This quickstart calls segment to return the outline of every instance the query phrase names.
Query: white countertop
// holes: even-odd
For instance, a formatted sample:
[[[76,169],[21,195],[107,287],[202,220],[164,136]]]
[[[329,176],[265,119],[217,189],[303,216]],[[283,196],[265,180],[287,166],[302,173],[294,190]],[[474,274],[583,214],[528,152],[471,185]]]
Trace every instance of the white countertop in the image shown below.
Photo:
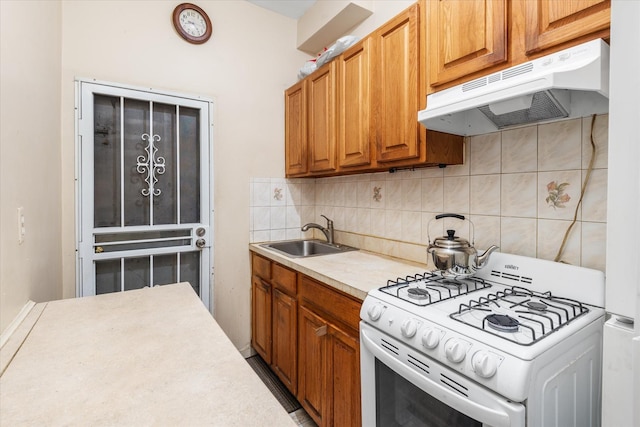
[[[177,284],[97,296],[56,301],[35,305],[32,327],[26,328],[28,334],[0,378],[0,426],[31,425],[112,425],[142,426],[146,425],[285,426],[295,424],[219,327],[188,284]],[[13,351],[6,344],[2,352]],[[3,354],[4,361],[12,355]]]
[[[250,250],[256,253],[302,273],[317,280],[330,285],[361,300],[365,298],[369,291],[386,285],[388,280],[424,272],[428,269],[427,265],[406,261],[361,250],[334,254],[301,258],[291,258],[261,246],[263,243],[250,244]]]

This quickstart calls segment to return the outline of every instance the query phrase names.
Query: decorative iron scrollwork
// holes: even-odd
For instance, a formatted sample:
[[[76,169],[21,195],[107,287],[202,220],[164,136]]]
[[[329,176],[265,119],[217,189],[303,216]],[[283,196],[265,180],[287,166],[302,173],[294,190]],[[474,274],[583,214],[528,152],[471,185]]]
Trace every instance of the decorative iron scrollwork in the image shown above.
[[[156,154],[158,150],[155,143],[160,141],[161,137],[158,134],[151,136],[145,132],[141,137],[143,141],[149,141],[145,149],[147,156],[141,155],[137,157],[137,172],[143,175],[146,175],[145,181],[148,185],[148,188],[142,189],[140,193],[144,196],[154,195],[152,196],[159,196],[161,192],[160,188],[155,188],[155,185],[158,181],[156,175],[161,175],[165,173],[165,158],[161,156],[156,158]]]

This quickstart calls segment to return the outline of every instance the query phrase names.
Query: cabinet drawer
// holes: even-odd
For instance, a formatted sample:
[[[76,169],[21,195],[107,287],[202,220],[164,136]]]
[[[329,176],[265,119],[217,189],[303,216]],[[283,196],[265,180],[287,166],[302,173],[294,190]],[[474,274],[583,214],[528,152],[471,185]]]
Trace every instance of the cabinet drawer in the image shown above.
[[[299,292],[299,300],[302,304],[326,315],[357,331],[360,319],[359,315],[362,302],[351,296],[330,288],[306,276],[302,276]]]
[[[252,264],[253,274],[258,276],[263,279],[270,281],[271,279],[271,261],[267,259],[257,255],[253,254],[252,260]]]
[[[277,288],[290,295],[295,295],[297,287],[296,284],[297,275],[296,272],[278,264],[273,263],[272,270],[272,284]]]

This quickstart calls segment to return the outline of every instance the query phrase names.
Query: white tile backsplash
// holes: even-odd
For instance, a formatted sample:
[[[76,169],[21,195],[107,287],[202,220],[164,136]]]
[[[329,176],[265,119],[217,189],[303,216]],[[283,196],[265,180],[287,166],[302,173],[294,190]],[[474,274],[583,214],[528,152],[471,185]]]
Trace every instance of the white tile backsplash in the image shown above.
[[[444,235],[446,229],[456,229],[456,234],[472,240],[470,222],[455,219],[433,220],[438,213],[451,212],[466,215],[475,225],[475,245],[479,251],[493,244],[500,246],[500,251],[547,259],[554,259],[573,217],[592,154],[590,133],[592,118],[588,117],[535,126],[524,127],[465,139],[464,165],[402,171],[395,173],[379,173],[312,179],[253,178],[250,183],[251,221],[250,238],[252,242],[310,237],[324,238],[318,231],[301,232],[299,227],[309,222],[325,225],[323,214],[334,220],[337,241],[372,251],[424,263],[428,261],[426,249],[430,239]],[[606,230],[608,115],[597,116],[594,128],[595,158],[593,171],[574,225],[562,256],[562,261],[604,270]],[[547,201],[551,194],[556,204]]]

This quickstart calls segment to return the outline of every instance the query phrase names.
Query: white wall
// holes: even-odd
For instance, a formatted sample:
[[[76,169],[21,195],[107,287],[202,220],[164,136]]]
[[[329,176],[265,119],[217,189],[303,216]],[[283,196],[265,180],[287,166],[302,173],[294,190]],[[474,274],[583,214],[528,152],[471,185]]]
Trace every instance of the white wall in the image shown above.
[[[0,1],[0,196],[0,332],[4,330],[29,299],[38,302],[60,298],[62,291],[62,272],[60,252],[61,229],[60,156],[60,132],[61,40],[61,6],[59,2]],[[23,207],[26,233],[24,243],[18,244],[17,207]]]
[[[295,50],[295,21],[242,1],[199,1],[198,5],[208,13],[213,25],[213,37],[203,45],[190,45],[177,35],[171,23],[171,13],[179,1],[66,1],[62,3],[63,18],[62,109],[63,217],[64,297],[75,297],[74,222],[74,185],[73,176],[74,154],[74,98],[73,81],[77,76],[199,95],[214,99],[214,169],[215,201],[214,248],[215,254],[214,315],[236,346],[243,350],[248,349],[250,338],[250,270],[248,248],[249,211],[249,177],[254,174],[282,176],[284,172],[283,142],[284,138],[283,91],[295,82],[298,68],[309,57]]]
[[[124,2],[86,0],[15,2],[2,0],[2,251],[2,314],[0,329],[4,328],[29,298],[37,301],[75,297],[74,104],[74,78],[86,78],[204,96],[215,100],[214,148],[215,186],[215,254],[214,315],[236,346],[245,353],[249,350],[250,332],[249,189],[250,178],[263,176],[280,177],[284,175],[284,124],[283,91],[294,83],[299,68],[310,56],[295,50],[297,22],[241,0],[202,0],[197,3],[213,20],[213,36],[205,45],[191,45],[178,37],[171,24],[171,12],[180,1],[145,0]],[[412,1],[375,1],[374,14],[350,33],[364,36],[410,5]],[[19,248],[15,236],[15,210],[18,205],[25,206],[28,234],[27,242]],[[20,23],[14,16],[27,16],[39,23],[43,33],[26,40]]]

